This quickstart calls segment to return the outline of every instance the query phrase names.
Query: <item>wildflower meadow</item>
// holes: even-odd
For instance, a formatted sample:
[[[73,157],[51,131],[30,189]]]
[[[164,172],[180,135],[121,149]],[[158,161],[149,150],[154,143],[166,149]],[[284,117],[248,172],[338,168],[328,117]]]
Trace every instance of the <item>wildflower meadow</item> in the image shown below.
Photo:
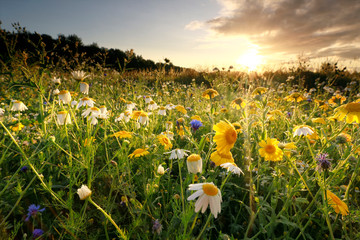
[[[342,87],[335,86],[330,79],[311,79],[313,86],[303,84],[300,72],[288,70],[278,74],[241,73],[229,69],[201,74],[201,78],[161,68],[150,71],[137,71],[124,68],[118,71],[101,66],[78,65],[72,68],[52,68],[39,62],[28,64],[26,56],[18,56],[3,66],[0,82],[0,177],[0,239],[360,239],[360,160],[359,130],[360,116],[360,77],[356,75]]]

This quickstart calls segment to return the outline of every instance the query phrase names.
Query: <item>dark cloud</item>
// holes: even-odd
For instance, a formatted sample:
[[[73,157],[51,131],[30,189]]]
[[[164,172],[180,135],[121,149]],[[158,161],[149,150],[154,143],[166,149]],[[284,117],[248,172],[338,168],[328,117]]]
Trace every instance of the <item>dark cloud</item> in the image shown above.
[[[297,54],[304,53],[309,54],[313,57],[328,56],[337,56],[347,58],[353,58],[360,57],[360,0],[247,0],[232,0],[238,3],[229,16],[220,16],[207,22],[213,30],[221,34],[228,35],[247,35],[256,44],[263,48],[260,53],[263,54],[270,54],[276,52],[287,54]]]

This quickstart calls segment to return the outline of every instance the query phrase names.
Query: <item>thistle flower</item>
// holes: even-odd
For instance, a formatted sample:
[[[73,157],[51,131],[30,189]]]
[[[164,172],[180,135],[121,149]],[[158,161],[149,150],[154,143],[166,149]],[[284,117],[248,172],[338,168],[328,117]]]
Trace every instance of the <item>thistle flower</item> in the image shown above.
[[[188,189],[196,191],[186,199],[189,201],[193,200],[197,198],[199,198],[198,199],[195,204],[195,212],[199,212],[201,208],[201,212],[204,213],[209,205],[210,205],[210,210],[216,219],[218,215],[221,211],[221,205],[222,199],[221,192],[211,181],[210,183],[206,183],[190,184]]]
[[[159,235],[160,234],[162,230],[162,226],[160,222],[158,221],[160,220],[155,219],[153,222],[152,230],[154,234],[155,232]]]
[[[89,92],[89,84],[85,82],[80,82],[80,92],[84,94],[88,94]]]
[[[79,195],[80,200],[84,200],[89,197],[92,193],[92,192],[86,185],[82,185],[81,188],[80,187],[77,191],[78,196]]]
[[[13,104],[11,109],[9,110],[14,111],[24,111],[28,109],[23,102],[17,100],[13,100]]]
[[[29,221],[30,217],[34,217],[39,213],[41,213],[45,211],[45,208],[40,209],[40,205],[31,204],[28,208],[28,211],[27,216],[25,220],[25,221]]]
[[[321,153],[316,156],[317,164],[316,170],[323,171],[325,171],[331,168],[331,162],[329,161],[333,160],[327,157],[330,156],[326,153]]]

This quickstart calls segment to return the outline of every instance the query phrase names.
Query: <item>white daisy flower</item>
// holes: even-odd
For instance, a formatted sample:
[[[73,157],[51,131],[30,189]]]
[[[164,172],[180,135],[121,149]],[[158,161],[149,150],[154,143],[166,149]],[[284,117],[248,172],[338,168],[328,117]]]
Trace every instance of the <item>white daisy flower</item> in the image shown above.
[[[164,107],[160,107],[158,113],[158,115],[166,116],[166,108]]]
[[[119,117],[115,119],[115,123],[116,122],[123,120],[124,120],[126,123],[130,121],[131,117],[131,112],[127,110],[123,113],[121,113]]]
[[[165,172],[165,171],[164,167],[160,164],[158,167],[157,172],[159,175],[163,175]]]
[[[169,137],[169,140],[174,140],[174,133],[170,131],[165,131],[167,132],[163,132],[160,134],[167,136],[168,139]]]
[[[23,102],[16,100],[11,101],[13,102],[12,108],[9,110],[14,111],[24,111],[28,109]]]
[[[88,94],[89,92],[89,84],[85,82],[80,82],[80,92],[84,94]]]
[[[109,112],[107,110],[106,106],[102,105],[104,106],[100,106],[100,114],[97,116],[101,119],[107,119],[109,114]]]
[[[152,98],[150,96],[146,96],[145,99],[145,103],[148,104],[152,101]]]
[[[59,102],[61,102],[61,101],[65,104],[69,104],[71,101],[71,95],[69,91],[65,90],[61,90],[58,95],[59,99]]]
[[[76,100],[72,100],[74,101],[71,101],[71,107],[75,107],[78,103]]]
[[[54,91],[53,89],[53,95],[57,95],[61,92],[60,91],[59,89],[55,89]]]
[[[311,130],[309,126],[303,125],[301,125],[296,127],[295,126],[293,135],[294,137],[296,136],[300,136],[304,135],[303,136],[311,135],[315,132],[312,130]]]
[[[57,118],[57,123],[60,125],[64,125],[71,124],[71,120],[70,115],[67,111],[60,111],[59,113],[58,111]]]
[[[210,205],[210,210],[216,219],[218,215],[221,211],[221,207],[222,197],[221,192],[211,181],[210,183],[206,183],[190,184],[188,190],[193,190],[197,192],[195,192],[186,199],[189,201],[193,200],[197,198],[199,198],[198,199],[195,204],[195,212],[199,212],[201,208],[201,212],[204,213],[209,205]]]
[[[187,162],[187,166],[189,173],[194,173],[192,174],[201,173],[202,171],[202,158],[197,154],[190,154],[192,155],[188,156],[186,162]]]
[[[5,110],[1,108],[0,109],[0,115],[3,115],[5,112]]]
[[[83,106],[85,106],[86,108],[86,106],[90,107],[90,108],[94,106],[95,101],[91,98],[85,97],[81,99],[80,100],[78,104],[76,109],[78,109]]]
[[[172,153],[171,154],[169,159],[171,160],[172,159],[182,159],[186,156],[187,156],[189,155],[185,152],[190,152],[187,150],[179,149],[175,149],[170,152],[163,153],[166,154]]]
[[[90,113],[95,116],[97,116],[101,113],[99,108],[95,107],[90,107],[92,108],[89,108],[83,111],[82,116],[84,117],[88,117]]]
[[[126,106],[128,111],[132,112],[132,111],[136,106],[136,104],[130,101],[128,103],[127,101],[127,106]]]
[[[154,101],[150,101],[149,105],[148,106],[148,110],[150,111],[158,109],[159,107]]]
[[[54,84],[59,85],[61,84],[61,79],[56,77],[53,77],[51,80]]]
[[[176,106],[171,103],[168,104],[164,107],[168,110],[172,110],[175,109]]]
[[[142,123],[140,124],[145,125],[149,122],[149,118],[147,113],[146,112],[142,112],[140,115],[139,120],[138,119],[139,123]]]
[[[86,78],[88,77],[85,72],[81,70],[82,71],[74,71],[71,73],[73,77],[76,81],[82,81]]]
[[[92,192],[86,185],[82,185],[81,188],[80,187],[77,191],[78,196],[79,195],[80,200],[84,200],[92,194]]]
[[[227,169],[228,172],[231,172],[238,175],[239,177],[242,174],[244,174],[242,170],[235,164],[233,163],[228,163],[230,162],[222,164],[220,166],[226,169]]]

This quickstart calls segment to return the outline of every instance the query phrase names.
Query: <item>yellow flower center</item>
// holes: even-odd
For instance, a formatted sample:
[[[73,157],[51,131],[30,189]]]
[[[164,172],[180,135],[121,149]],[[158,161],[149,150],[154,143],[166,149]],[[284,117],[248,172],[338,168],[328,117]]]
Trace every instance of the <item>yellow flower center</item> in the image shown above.
[[[197,154],[191,154],[187,159],[187,161],[193,162],[198,161],[202,158]]]
[[[59,94],[60,95],[66,94],[69,93],[67,90],[61,90]]]
[[[360,112],[360,103],[348,103],[345,108],[348,112]]]
[[[264,147],[266,148],[264,148],[267,153],[271,154],[275,153],[276,149],[276,147],[270,144],[269,144]]]
[[[225,138],[228,144],[232,144],[235,143],[235,142],[237,138],[237,133],[234,129],[230,128],[232,129],[228,129],[225,133]]]
[[[100,111],[100,109],[96,107],[92,107],[91,110],[94,111]]]
[[[83,100],[81,101],[87,101],[92,99],[85,97],[81,99]]]
[[[165,110],[167,108],[163,107],[160,107],[160,110]]]
[[[203,184],[203,190],[206,195],[213,196],[217,195],[218,191],[218,188],[212,184],[208,183],[204,183],[206,184]]]
[[[67,112],[65,111],[62,111],[58,112],[58,114],[63,115],[63,114],[67,114]]]

